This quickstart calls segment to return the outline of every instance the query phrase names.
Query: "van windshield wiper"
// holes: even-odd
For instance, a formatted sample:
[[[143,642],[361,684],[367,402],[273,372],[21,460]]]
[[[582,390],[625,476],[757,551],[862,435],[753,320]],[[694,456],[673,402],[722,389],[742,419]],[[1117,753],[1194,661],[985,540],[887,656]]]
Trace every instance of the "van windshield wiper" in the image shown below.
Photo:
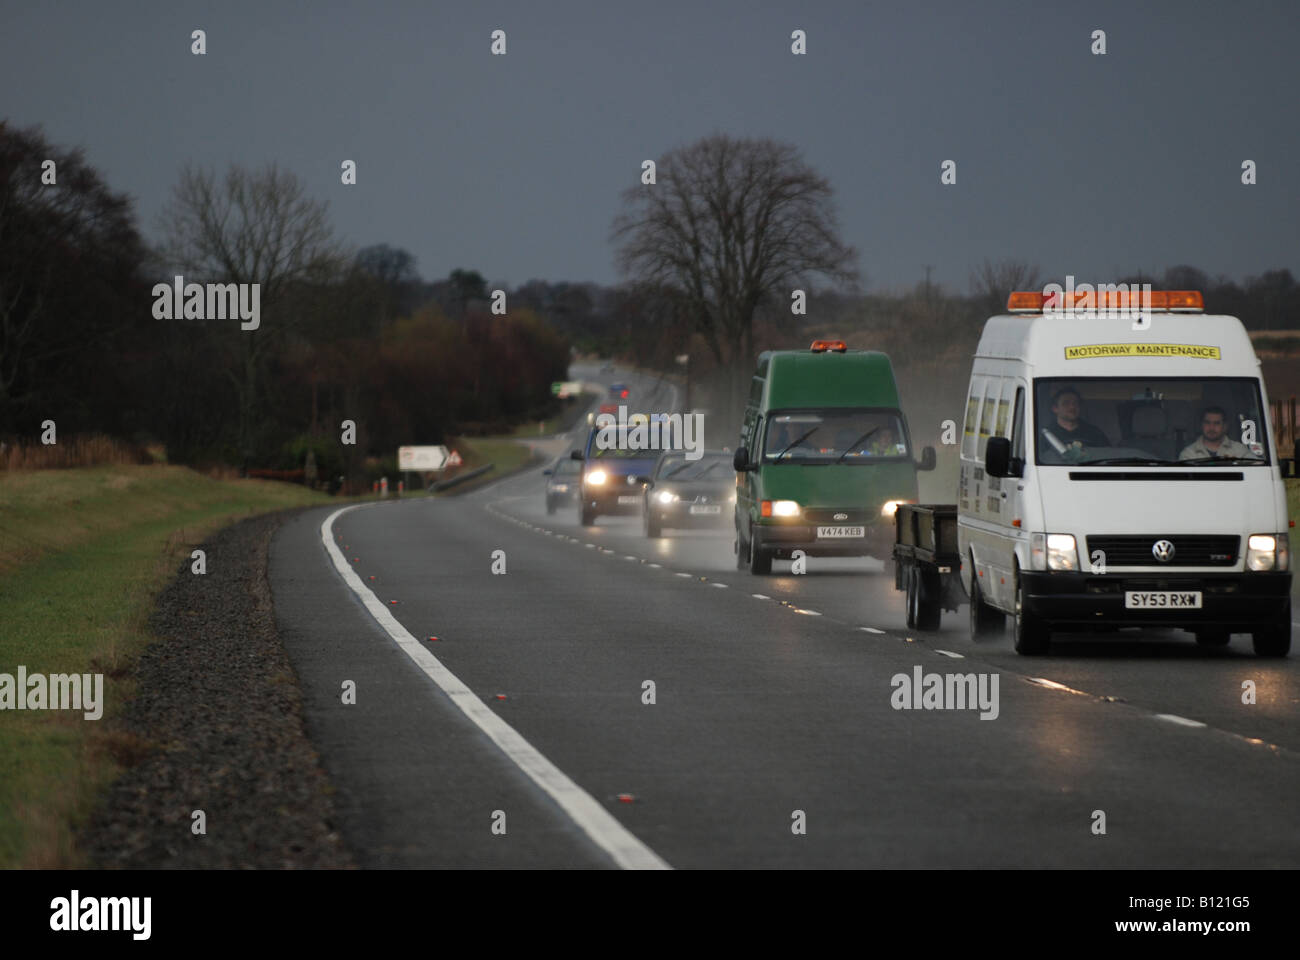
[[[1205,465],[1221,463],[1227,465],[1264,464],[1264,459],[1255,457],[1221,457],[1207,456],[1181,459],[1175,462],[1181,465]]]
[[[1150,457],[1117,457],[1092,460],[1077,461],[1073,466],[1090,465],[1153,465],[1172,464],[1176,461]]]
[[[775,459],[779,461],[787,453],[793,448],[800,444],[820,428],[820,424],[815,426],[798,438],[779,453]]]
[[[880,427],[874,428],[852,442],[840,456],[836,461],[836,463],[842,462],[844,458],[860,444],[864,442],[877,432],[879,431]]]

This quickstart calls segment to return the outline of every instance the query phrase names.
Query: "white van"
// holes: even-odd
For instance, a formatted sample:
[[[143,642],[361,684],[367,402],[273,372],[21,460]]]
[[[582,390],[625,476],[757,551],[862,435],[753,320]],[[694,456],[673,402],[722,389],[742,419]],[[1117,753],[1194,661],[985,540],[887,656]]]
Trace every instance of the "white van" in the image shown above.
[[[1188,629],[1204,645],[1224,645],[1233,632],[1250,632],[1258,656],[1284,656],[1290,649],[1291,621],[1288,514],[1283,474],[1268,421],[1268,401],[1257,358],[1243,325],[1235,317],[1204,315],[1197,291],[1155,291],[1150,298],[1155,307],[1135,322],[1132,315],[1106,316],[1106,300],[1097,297],[1098,316],[1043,313],[1043,293],[1012,294],[1008,314],[988,319],[973,362],[961,446],[957,515],[962,584],[971,602],[971,631],[978,639],[1014,616],[1015,647],[1022,655],[1046,652],[1052,630],[1095,630],[1138,626]]]

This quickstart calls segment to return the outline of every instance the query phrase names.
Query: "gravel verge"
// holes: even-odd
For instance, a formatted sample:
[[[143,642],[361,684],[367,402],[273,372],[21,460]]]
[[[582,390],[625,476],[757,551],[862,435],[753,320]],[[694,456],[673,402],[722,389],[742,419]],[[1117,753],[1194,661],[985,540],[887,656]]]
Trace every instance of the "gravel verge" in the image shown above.
[[[78,837],[78,845],[92,866],[116,868],[341,868],[355,865],[337,830],[330,783],[305,732],[298,681],[277,634],[267,573],[268,546],[283,513],[247,519],[222,530],[203,544],[208,573],[194,576],[188,559],[160,595],[149,624],[156,638],[135,664],[136,694],[118,723],[123,738],[144,744],[131,765],[108,789]],[[206,836],[192,833],[193,811],[206,814]]]

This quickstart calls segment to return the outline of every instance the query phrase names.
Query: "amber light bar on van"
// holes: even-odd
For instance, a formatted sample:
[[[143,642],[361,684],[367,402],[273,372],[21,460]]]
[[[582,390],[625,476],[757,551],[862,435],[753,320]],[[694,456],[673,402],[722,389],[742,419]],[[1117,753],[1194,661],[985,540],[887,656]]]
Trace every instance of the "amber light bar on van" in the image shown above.
[[[810,349],[813,352],[827,352],[827,351],[844,353],[847,349],[846,343],[841,340],[819,340],[812,341]]]
[[[1140,293],[1134,294],[1126,287],[1118,290],[1070,291],[1049,295],[1039,291],[1016,291],[1009,295],[1007,307],[1009,313],[1041,313],[1045,305],[1064,310],[1096,309],[1094,310],[1144,308],[1148,306]],[[1202,292],[1193,290],[1151,290],[1149,308],[1155,310],[1179,310],[1202,311],[1204,307]],[[1073,303],[1066,302],[1072,297]]]

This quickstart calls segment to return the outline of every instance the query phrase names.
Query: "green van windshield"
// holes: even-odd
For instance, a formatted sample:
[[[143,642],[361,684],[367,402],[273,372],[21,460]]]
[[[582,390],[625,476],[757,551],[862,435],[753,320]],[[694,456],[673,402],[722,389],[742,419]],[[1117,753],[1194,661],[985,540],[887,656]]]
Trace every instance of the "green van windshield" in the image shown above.
[[[908,456],[907,440],[899,414],[895,411],[835,408],[823,410],[805,410],[773,413],[769,416],[763,452],[763,462],[842,463],[865,464],[889,458],[900,459]]]

